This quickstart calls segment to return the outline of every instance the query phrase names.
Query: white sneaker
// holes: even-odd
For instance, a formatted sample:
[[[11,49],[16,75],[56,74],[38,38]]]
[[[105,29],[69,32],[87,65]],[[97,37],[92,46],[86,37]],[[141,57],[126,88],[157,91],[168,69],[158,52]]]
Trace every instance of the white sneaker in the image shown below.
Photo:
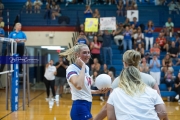
[[[179,95],[176,95],[175,98],[177,101],[179,99]]]
[[[105,101],[103,97],[101,95],[100,100],[104,102]]]

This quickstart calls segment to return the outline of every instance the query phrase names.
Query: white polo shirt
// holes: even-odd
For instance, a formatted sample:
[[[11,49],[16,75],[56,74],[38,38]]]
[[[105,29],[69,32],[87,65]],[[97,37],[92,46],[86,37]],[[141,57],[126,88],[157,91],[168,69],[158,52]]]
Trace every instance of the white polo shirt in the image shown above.
[[[89,74],[89,68],[86,64],[85,74],[84,83],[84,85],[81,90],[76,89],[74,85],[70,82],[71,77],[75,75],[79,75],[81,68],[80,68],[75,64],[71,64],[66,70],[66,77],[69,85],[71,89],[72,99],[73,100],[85,100],[91,102],[92,102],[91,86],[92,80]]]
[[[56,67],[54,66],[49,65],[46,69],[45,72],[44,77],[48,80],[55,80],[55,76],[54,73],[56,71]]]

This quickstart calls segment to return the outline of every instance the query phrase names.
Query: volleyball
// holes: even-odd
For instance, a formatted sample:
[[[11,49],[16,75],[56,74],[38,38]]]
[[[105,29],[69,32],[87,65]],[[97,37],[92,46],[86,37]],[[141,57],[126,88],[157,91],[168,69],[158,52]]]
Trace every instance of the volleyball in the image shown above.
[[[99,89],[106,88],[110,88],[111,86],[111,77],[109,75],[105,74],[102,74],[98,76],[97,77],[95,80],[95,86]]]

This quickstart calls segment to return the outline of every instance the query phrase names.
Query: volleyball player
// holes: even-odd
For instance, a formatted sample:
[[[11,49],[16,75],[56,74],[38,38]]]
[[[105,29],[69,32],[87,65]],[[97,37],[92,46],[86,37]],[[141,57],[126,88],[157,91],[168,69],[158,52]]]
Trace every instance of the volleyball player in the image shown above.
[[[141,58],[141,54],[138,52],[134,50],[127,50],[123,55],[123,62],[125,62],[127,66],[135,66],[137,68],[139,65]],[[160,94],[160,91],[158,85],[157,85],[155,80],[151,75],[144,73],[140,72],[140,75],[143,82],[150,87],[156,90],[157,90],[158,94]],[[107,115],[107,111],[106,106],[107,108],[106,104],[94,119],[95,120],[103,120]],[[112,89],[113,89],[117,88],[120,80],[118,76],[113,82],[112,85]]]
[[[72,120],[93,120],[93,118],[90,111],[91,111],[92,97],[91,93],[92,94],[106,93],[110,89],[94,90],[90,90],[92,82],[91,78],[89,74],[89,67],[85,64],[89,62],[90,56],[90,51],[87,45],[83,44],[79,44],[70,49],[65,52],[60,54],[62,56],[67,56],[67,58],[68,60],[75,59],[75,62],[68,67],[66,71],[66,75],[69,86],[70,85],[72,97],[73,102],[70,115]]]

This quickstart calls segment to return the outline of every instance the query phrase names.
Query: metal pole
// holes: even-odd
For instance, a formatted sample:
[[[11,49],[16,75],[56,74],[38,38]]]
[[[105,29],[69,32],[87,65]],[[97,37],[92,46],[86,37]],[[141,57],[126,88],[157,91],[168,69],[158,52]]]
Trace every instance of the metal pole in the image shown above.
[[[9,79],[8,80],[9,77],[7,73],[6,87],[6,109],[7,111],[9,106],[8,105],[8,98],[9,90],[8,92],[9,88],[8,90],[9,82],[8,83]]]
[[[26,70],[26,66],[27,65],[23,64],[23,110],[25,110],[26,102],[26,77],[27,71]]]
[[[27,63],[26,66],[27,64],[26,69],[27,72],[26,73],[27,87],[28,99],[28,106],[29,108],[30,100],[30,92],[29,79],[29,65]]]

